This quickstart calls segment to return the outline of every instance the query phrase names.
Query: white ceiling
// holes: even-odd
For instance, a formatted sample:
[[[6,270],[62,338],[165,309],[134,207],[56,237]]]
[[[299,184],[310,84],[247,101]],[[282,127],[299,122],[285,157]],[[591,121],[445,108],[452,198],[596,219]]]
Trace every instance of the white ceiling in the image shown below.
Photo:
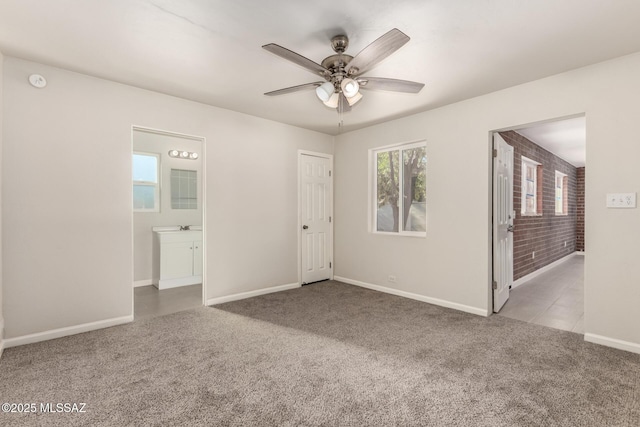
[[[585,167],[586,138],[586,118],[580,117],[557,121],[549,122],[515,130],[518,133],[540,146],[577,167]]]
[[[427,86],[418,94],[367,91],[362,101],[343,117],[345,132],[627,54],[640,51],[640,0],[565,0],[543,1],[482,0],[344,0],[338,3],[282,0],[48,0],[1,0],[0,5],[0,50],[6,55],[27,59],[330,134],[338,133],[338,113],[323,106],[311,90],[270,98],[262,93],[318,80],[313,74],[260,48],[264,43],[277,43],[317,62],[333,53],[328,39],[342,32],[350,38],[349,54],[353,55],[395,26],[412,38],[410,42],[366,74],[375,77],[386,77],[424,82]]]

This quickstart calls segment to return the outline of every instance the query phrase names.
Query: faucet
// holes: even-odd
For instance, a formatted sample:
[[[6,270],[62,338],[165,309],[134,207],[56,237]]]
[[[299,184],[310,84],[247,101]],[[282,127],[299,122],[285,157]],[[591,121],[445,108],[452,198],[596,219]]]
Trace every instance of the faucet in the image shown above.
[[[180,226],[180,231],[186,231],[190,230],[190,226],[188,225],[184,226]]]

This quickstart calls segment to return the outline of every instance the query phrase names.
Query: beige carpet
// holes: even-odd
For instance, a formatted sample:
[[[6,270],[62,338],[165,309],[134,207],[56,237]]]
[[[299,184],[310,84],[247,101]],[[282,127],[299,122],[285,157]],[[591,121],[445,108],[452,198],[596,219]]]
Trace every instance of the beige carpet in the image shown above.
[[[326,282],[271,295],[173,314],[99,331],[6,350],[0,364],[0,401],[20,403],[86,403],[85,413],[0,414],[0,425],[178,426],[182,425],[267,426],[327,425],[336,426],[640,426],[640,356],[583,342],[583,336],[499,317],[484,318],[334,282]]]

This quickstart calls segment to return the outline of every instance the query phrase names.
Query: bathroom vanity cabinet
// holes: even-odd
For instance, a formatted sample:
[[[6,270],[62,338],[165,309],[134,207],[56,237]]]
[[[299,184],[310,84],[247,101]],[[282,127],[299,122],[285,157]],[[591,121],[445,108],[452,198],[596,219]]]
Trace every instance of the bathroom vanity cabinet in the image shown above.
[[[159,290],[202,283],[203,266],[202,235],[202,230],[170,230],[168,231],[154,231],[153,283]]]

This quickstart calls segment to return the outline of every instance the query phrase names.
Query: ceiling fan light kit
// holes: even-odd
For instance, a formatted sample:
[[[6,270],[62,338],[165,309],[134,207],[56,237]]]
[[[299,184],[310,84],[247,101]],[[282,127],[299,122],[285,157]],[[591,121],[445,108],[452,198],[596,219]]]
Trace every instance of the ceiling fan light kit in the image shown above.
[[[350,107],[351,106],[352,106],[362,99],[363,95],[359,92],[357,92],[354,96],[350,97],[347,97],[347,101]]]
[[[339,94],[335,92],[331,95],[331,96],[328,101],[322,103],[326,106],[334,109],[338,107],[339,99]]]
[[[316,88],[316,93],[319,99],[323,102],[328,102],[331,97],[334,94],[335,90],[334,85],[330,82],[326,82]]]
[[[359,85],[357,81],[350,78],[343,78],[340,85],[343,92],[346,98],[351,98],[355,96],[359,93]]]
[[[339,114],[350,111],[351,107],[361,100],[363,96],[359,89],[393,91],[409,93],[417,93],[424,87],[424,83],[395,79],[371,77],[362,77],[362,75],[408,42],[410,38],[399,30],[394,28],[370,44],[354,57],[344,53],[350,43],[346,35],[337,35],[331,39],[331,46],[336,53],[326,58],[319,64],[286,48],[273,43],[261,46],[266,50],[292,62],[325,79],[325,82],[315,82],[282,89],[265,93],[265,95],[272,96],[285,94],[310,89],[315,89],[317,97],[328,107],[337,109]]]

